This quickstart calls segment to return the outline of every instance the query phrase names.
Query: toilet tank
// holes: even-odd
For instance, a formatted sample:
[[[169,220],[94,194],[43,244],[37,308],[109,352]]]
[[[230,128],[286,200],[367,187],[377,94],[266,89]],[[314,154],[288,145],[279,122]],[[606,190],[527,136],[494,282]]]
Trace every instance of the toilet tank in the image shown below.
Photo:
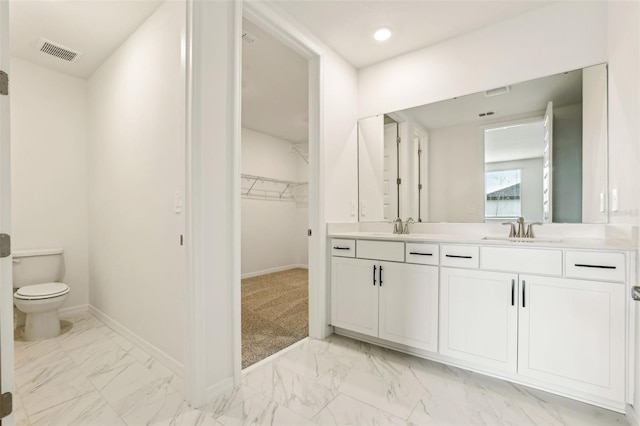
[[[63,249],[58,248],[18,250],[13,252],[13,287],[18,288],[27,285],[37,284],[51,282],[62,282],[65,273],[63,255]]]

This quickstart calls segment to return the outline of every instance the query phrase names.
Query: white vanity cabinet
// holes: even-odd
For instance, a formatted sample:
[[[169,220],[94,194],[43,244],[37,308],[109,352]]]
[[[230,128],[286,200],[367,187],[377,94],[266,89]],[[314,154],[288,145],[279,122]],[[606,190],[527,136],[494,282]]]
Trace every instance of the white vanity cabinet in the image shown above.
[[[412,264],[396,261],[375,260],[358,258],[359,256],[404,259],[404,242],[399,247],[397,242],[388,243],[375,241],[357,241],[356,258],[332,256],[331,279],[331,324],[337,327],[428,351],[437,351],[438,315],[438,268],[433,266]]]
[[[510,372],[516,372],[517,358],[518,318],[517,295],[517,274],[452,268],[440,268],[440,353],[447,356]]]
[[[621,283],[604,282],[528,275],[519,275],[520,285],[518,352],[518,374],[527,377],[615,401],[623,401],[625,396],[625,286]]]
[[[632,345],[627,334],[631,312],[627,298],[635,268],[635,258],[631,251],[566,248],[555,246],[518,246],[425,241],[397,241],[358,240],[338,241],[332,249],[331,291],[332,323],[341,332],[350,331],[374,337],[369,340],[438,361],[495,375],[619,411],[623,410],[630,397],[627,390],[633,386],[628,379],[631,369],[627,351]]]
[[[377,282],[379,262],[370,260],[341,257],[333,256],[331,268],[331,317],[332,325],[372,336],[378,336],[378,302],[379,294]]]
[[[378,337],[387,340],[424,350],[437,352],[438,320],[438,267],[400,263],[381,262],[382,272],[382,282],[379,288],[379,330]]]

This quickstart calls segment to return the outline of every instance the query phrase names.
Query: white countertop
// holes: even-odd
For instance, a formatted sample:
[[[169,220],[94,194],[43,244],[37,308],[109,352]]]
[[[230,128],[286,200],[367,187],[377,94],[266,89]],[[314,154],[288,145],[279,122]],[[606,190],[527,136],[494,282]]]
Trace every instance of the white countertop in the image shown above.
[[[543,236],[530,239],[509,239],[502,235],[478,235],[456,234],[397,234],[381,232],[361,232],[329,232],[327,237],[334,238],[362,239],[373,240],[439,243],[475,244],[524,248],[529,247],[554,248],[562,249],[566,248],[583,249],[626,250],[636,250],[631,240],[618,239],[600,239],[551,237]]]

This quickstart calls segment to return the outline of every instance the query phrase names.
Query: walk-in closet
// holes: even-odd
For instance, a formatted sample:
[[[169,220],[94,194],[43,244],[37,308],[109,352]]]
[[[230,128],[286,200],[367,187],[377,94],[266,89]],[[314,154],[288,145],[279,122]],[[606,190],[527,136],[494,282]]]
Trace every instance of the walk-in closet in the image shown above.
[[[242,247],[241,273],[242,333],[242,367],[246,368],[308,336],[308,206],[308,68],[306,60],[247,19],[243,19],[242,139],[241,211]]]

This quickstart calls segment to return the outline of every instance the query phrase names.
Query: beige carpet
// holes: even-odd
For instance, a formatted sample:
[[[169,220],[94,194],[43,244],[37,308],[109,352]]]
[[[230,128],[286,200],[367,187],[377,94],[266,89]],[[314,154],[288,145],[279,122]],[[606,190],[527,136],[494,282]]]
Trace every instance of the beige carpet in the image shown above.
[[[308,271],[304,269],[292,269],[286,271],[278,272],[242,280],[241,290],[242,304],[242,369],[259,361],[308,336]]]

